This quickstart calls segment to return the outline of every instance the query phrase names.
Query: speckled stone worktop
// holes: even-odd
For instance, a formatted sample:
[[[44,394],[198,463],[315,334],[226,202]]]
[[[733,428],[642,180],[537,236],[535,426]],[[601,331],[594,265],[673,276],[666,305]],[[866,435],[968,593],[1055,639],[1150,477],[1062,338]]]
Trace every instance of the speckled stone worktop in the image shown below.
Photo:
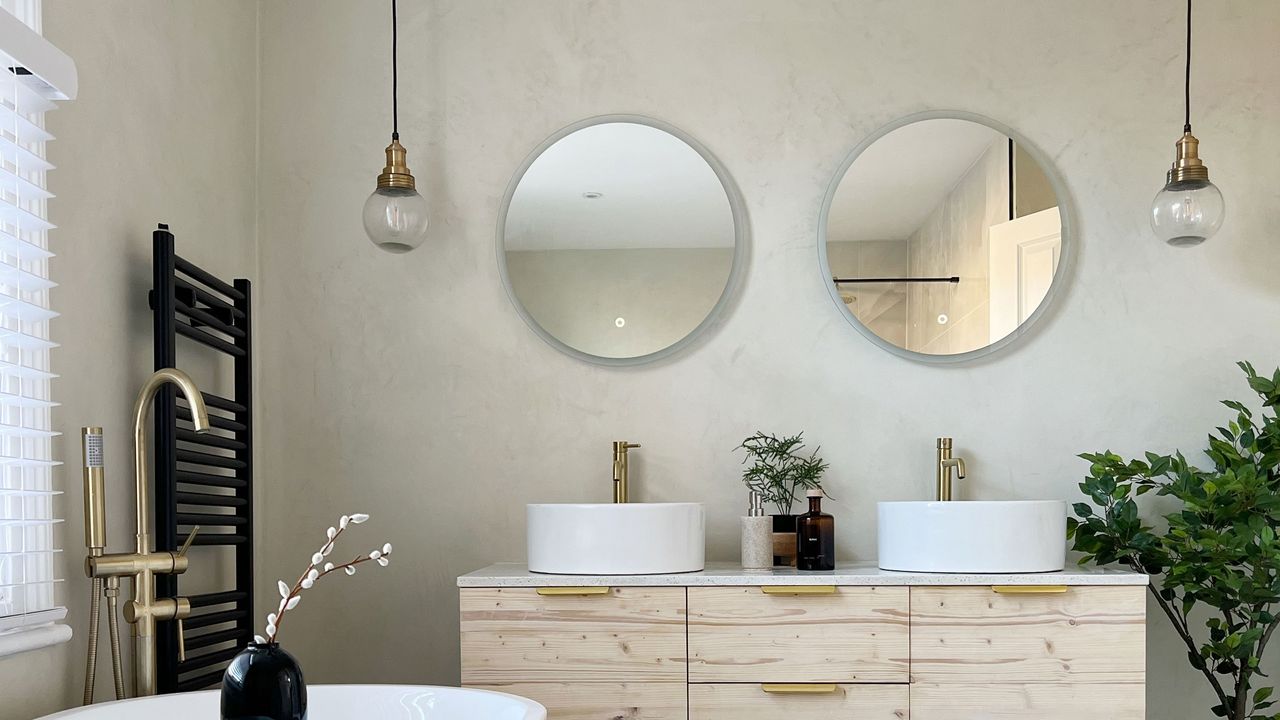
[[[870,564],[845,564],[830,572],[801,572],[787,568],[768,570],[746,570],[733,563],[708,563],[703,571],[693,573],[646,575],[563,575],[531,573],[523,563],[498,563],[457,578],[457,587],[644,586],[734,586],[779,585],[907,586],[916,585],[956,586],[961,585],[1147,585],[1149,576],[1126,571],[1088,568],[1072,568],[1061,572],[1018,574],[911,573],[882,570]]]

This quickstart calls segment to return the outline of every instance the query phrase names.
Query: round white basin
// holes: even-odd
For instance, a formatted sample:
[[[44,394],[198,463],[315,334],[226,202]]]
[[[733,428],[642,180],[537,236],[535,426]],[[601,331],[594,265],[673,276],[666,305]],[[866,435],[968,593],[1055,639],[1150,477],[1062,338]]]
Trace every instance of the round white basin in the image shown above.
[[[703,505],[695,503],[622,503],[618,504],[531,504],[527,506],[527,542],[529,571],[556,574],[608,575],[658,574],[694,572],[704,569],[705,517]]]
[[[481,720],[546,720],[546,709],[536,702],[512,695],[487,691],[446,687],[390,685],[308,685],[307,720],[364,720],[370,718],[389,720],[455,720],[462,718]],[[192,692],[104,703],[47,716],[44,720],[62,719],[105,720],[173,720],[179,718],[220,718],[220,690]]]
[[[878,502],[878,537],[880,569],[913,572],[966,573],[1019,573],[1060,571],[1064,569],[1066,552],[1066,502],[1042,501]]]

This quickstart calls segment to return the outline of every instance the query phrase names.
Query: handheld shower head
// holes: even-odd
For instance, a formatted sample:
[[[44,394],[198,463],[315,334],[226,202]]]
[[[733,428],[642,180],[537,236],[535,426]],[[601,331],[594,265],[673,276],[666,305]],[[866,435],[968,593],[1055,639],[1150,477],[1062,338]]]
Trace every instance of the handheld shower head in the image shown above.
[[[82,455],[83,459],[85,543],[91,554],[100,554],[105,550],[106,542],[104,484],[105,469],[103,445],[103,431],[101,427],[82,427]]]

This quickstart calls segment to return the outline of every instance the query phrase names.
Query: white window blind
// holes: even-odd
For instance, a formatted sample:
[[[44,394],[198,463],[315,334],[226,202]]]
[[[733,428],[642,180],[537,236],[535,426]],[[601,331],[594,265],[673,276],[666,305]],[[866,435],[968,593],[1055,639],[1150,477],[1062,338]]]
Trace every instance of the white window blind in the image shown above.
[[[52,393],[50,324],[58,314],[50,309],[50,295],[55,284],[50,280],[47,205],[52,196],[45,188],[46,173],[54,168],[45,158],[45,145],[54,138],[44,128],[44,114],[56,108],[52,98],[66,97],[49,82],[49,73],[39,66],[46,52],[58,53],[40,37],[39,0],[0,0],[0,75],[0,654],[66,640],[71,630],[57,623],[67,614],[60,602],[60,532],[53,469],[58,463],[53,456]]]

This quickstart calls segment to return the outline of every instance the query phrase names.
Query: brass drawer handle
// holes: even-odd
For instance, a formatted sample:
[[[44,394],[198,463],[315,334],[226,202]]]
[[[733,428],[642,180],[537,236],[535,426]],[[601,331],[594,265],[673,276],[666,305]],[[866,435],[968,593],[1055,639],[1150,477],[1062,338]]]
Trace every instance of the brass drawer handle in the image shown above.
[[[571,587],[540,587],[536,588],[537,594],[541,596],[595,596],[610,595],[612,588],[608,586],[591,586]]]
[[[793,585],[791,586],[761,586],[762,593],[770,595],[790,595],[794,596],[805,595],[833,595],[837,593],[837,587],[833,585]]]
[[[794,684],[782,684],[766,683],[761,685],[761,690],[766,693],[775,694],[829,694],[837,692],[838,688],[837,684],[816,684],[812,683]]]
[[[1004,594],[1062,594],[1068,591],[1068,586],[1060,585],[1025,585],[1003,586],[998,585],[992,587],[993,592]]]

